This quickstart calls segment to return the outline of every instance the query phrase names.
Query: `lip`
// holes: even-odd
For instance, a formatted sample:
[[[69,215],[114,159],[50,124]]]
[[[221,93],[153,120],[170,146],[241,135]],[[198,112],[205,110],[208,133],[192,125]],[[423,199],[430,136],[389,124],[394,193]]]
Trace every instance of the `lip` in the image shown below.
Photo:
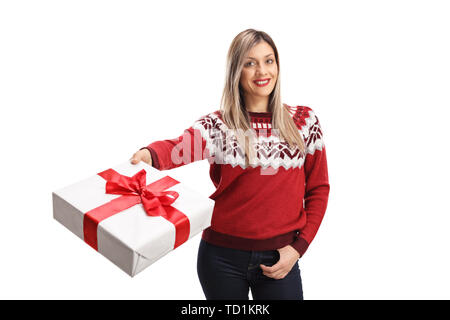
[[[265,78],[267,79],[258,79],[253,81],[254,84],[259,87],[263,87],[269,84],[271,79],[269,78]],[[264,80],[268,80],[267,83],[261,85],[256,82],[259,81],[266,81]]]

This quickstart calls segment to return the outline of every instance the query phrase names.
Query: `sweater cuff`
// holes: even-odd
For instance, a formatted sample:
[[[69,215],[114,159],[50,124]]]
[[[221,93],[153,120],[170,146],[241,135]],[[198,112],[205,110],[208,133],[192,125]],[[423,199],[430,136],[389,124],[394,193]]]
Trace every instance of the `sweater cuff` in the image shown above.
[[[157,169],[160,170],[160,165],[158,157],[156,152],[150,147],[143,147],[139,150],[145,149],[149,150],[149,151],[151,155],[152,161],[152,166]]]
[[[309,245],[309,243],[304,239],[300,237],[290,245],[297,250],[301,258],[303,255],[306,251]]]

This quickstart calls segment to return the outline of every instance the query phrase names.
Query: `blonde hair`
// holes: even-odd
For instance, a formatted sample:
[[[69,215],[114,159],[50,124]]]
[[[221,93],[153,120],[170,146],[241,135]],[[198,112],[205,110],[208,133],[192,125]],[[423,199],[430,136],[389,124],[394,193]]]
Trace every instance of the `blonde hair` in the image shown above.
[[[245,161],[245,166],[248,166],[249,162],[254,162],[255,158],[255,150],[250,147],[251,141],[255,136],[254,134],[244,136],[241,132],[255,132],[250,126],[249,116],[244,104],[243,93],[240,84],[241,73],[247,54],[251,48],[262,41],[267,42],[272,48],[274,52],[278,69],[278,74],[277,81],[274,88],[269,97],[268,111],[272,113],[272,129],[278,129],[281,141],[286,141],[290,148],[298,147],[301,153],[305,154],[306,149],[304,140],[286,107],[281,103],[280,88],[280,65],[278,51],[271,37],[265,32],[252,29],[248,29],[239,33],[233,40],[228,51],[227,58],[225,84],[221,101],[220,109],[224,123],[232,130],[237,130],[236,138],[241,146],[244,145]]]

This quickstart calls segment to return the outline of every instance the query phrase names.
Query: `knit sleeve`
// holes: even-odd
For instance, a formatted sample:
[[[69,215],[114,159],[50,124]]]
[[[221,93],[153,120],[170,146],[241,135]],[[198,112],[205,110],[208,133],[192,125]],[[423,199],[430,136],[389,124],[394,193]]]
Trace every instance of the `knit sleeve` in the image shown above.
[[[210,129],[208,126],[208,115],[200,118],[191,126],[183,131],[181,135],[175,138],[155,141],[140,149],[146,148],[150,151],[152,159],[152,166],[160,170],[167,170],[175,168],[197,161],[205,159],[211,159],[213,156],[212,152],[207,148],[207,140],[205,139]]]
[[[306,214],[306,218],[307,222],[305,226],[299,233],[297,239],[292,245],[297,250],[302,257],[305,252],[314,238],[318,230],[324,216],[327,206],[330,187],[329,185],[326,152],[325,146],[323,140],[322,130],[317,116],[311,108],[306,107],[309,116],[306,120],[309,128],[308,135],[305,139],[307,150],[304,164],[305,176],[305,188],[304,205],[303,209]]]

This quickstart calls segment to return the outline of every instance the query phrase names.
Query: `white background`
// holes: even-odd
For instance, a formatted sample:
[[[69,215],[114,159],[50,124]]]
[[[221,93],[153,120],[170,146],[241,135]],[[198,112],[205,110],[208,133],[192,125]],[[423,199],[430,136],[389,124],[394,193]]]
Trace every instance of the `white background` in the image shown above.
[[[328,208],[319,232],[300,263],[305,299],[449,299],[450,276],[448,183],[449,179],[448,120],[450,77],[449,9],[447,1],[163,1],[1,1],[0,6],[0,55],[1,159],[0,299],[51,299],[205,299],[195,271],[200,234],[132,279],[52,218],[51,192],[127,160],[139,148],[157,140],[177,137],[199,117],[218,109],[224,81],[226,52],[233,38],[246,28],[260,29],[272,36],[279,50],[283,102],[293,105],[308,105],[315,111],[321,123],[327,149],[330,189]],[[214,190],[207,161],[201,161],[169,172],[208,197]]]

